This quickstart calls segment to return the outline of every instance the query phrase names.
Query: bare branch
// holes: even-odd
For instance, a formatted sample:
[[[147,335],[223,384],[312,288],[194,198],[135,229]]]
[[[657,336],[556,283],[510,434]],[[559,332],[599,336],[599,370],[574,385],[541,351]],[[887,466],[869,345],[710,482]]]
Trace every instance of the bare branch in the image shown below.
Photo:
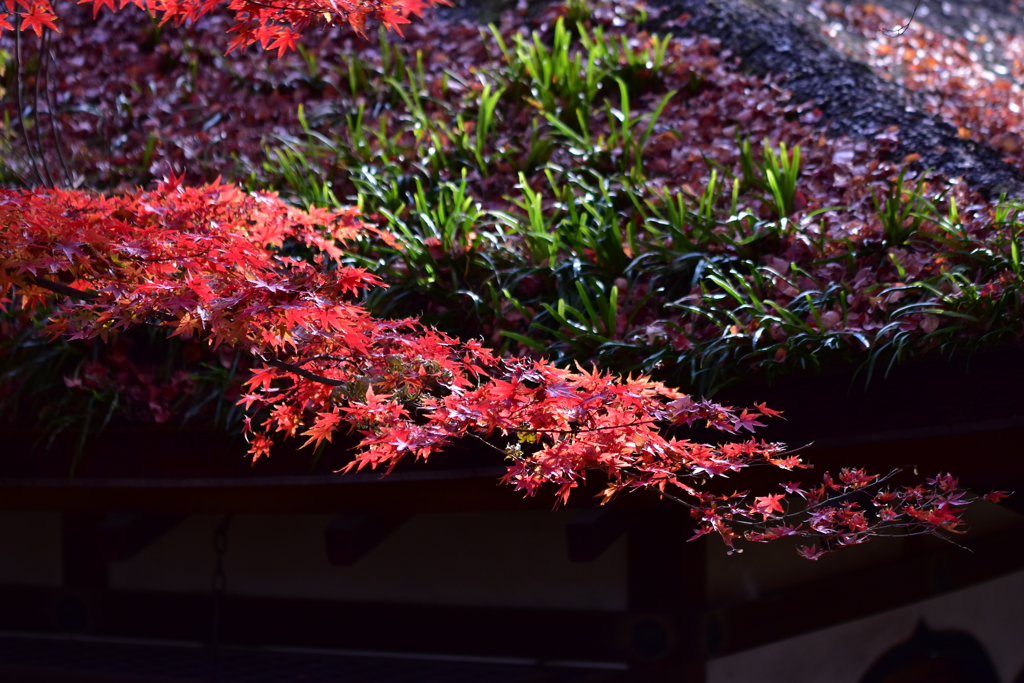
[[[339,380],[326,377],[306,370],[297,365],[283,361],[270,358],[261,359],[269,365],[273,366],[312,381],[327,385],[337,387],[344,386],[349,383],[344,380]]]
[[[49,47],[49,40],[50,32],[45,32],[42,51],[44,59],[45,75],[46,81],[44,91],[47,108],[48,117],[55,148],[61,165],[66,185],[71,188],[74,181],[66,162],[62,149],[60,136],[56,124],[53,101],[51,97],[50,78],[52,71],[56,62]]]
[[[42,185],[44,181],[37,166],[27,132],[24,119],[25,109],[23,98],[23,89],[21,39],[20,14],[14,13],[15,23],[14,27],[15,49],[14,62],[16,86],[16,100],[18,108],[18,118],[23,141],[31,169],[38,183]]]
[[[29,278],[31,284],[67,297],[87,301],[94,301],[100,298],[98,293],[85,290],[79,290],[69,286],[43,278],[33,276]]]
[[[905,25],[891,29],[882,29],[881,32],[888,36],[895,37],[904,35],[912,23],[921,4],[921,0],[917,0],[911,16],[907,23]]]

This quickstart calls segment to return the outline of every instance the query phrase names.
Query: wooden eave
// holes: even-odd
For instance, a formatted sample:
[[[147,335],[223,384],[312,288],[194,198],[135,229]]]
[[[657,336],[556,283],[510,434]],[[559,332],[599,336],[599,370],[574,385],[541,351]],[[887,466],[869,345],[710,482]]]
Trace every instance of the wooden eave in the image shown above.
[[[391,510],[420,511],[551,508],[550,494],[530,499],[497,482],[504,470],[500,454],[475,442],[463,442],[423,463],[404,462],[393,474],[382,478],[379,472],[333,473],[344,465],[354,441],[341,439],[315,461],[310,450],[285,449],[254,464],[246,458],[244,442],[211,432],[179,431],[157,426],[134,426],[112,429],[89,439],[70,477],[75,451],[74,434],[61,437],[49,450],[37,444],[39,435],[26,430],[0,432],[0,509],[43,509],[69,511],[236,512],[325,512]],[[991,489],[1024,490],[1024,350],[1014,347],[963,358],[917,361],[895,366],[886,377],[882,367],[865,387],[865,372],[846,371],[788,377],[771,385],[751,381],[727,389],[715,400],[739,406],[762,402],[785,412],[786,420],[771,420],[756,436],[800,447],[815,469],[795,472],[792,478],[810,483],[824,471],[851,465],[882,473],[905,466],[908,478],[915,468],[921,477],[949,471],[960,477],[963,484],[980,491]],[[765,468],[744,473],[722,483],[728,487],[768,487],[779,480],[779,472]],[[594,480],[571,500],[573,505],[590,505],[601,484]],[[716,440],[722,435],[698,428],[678,432],[683,438]],[[622,496],[620,504],[636,496]]]

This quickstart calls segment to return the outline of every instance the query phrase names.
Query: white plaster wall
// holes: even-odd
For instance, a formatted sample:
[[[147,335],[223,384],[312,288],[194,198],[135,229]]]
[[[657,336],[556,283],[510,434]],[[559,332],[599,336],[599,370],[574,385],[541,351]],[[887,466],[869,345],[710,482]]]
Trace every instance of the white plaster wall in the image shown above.
[[[800,539],[785,539],[765,544],[741,543],[744,552],[727,556],[724,543],[710,536],[706,560],[707,592],[710,605],[729,604],[738,600],[754,600],[775,590],[833,576],[847,574],[898,558],[907,552],[906,538],[882,538],[826,555],[817,561],[808,561],[797,555],[796,546],[808,543]],[[1003,506],[981,501],[971,505],[965,516],[970,528],[970,538],[980,537],[1019,527],[1022,521],[1021,516]],[[949,546],[944,541],[928,538],[917,538],[919,545],[936,550],[948,550]]]
[[[48,586],[60,586],[62,578],[61,555],[61,519],[58,512],[17,511],[0,511],[0,584]]]
[[[712,660],[707,665],[707,683],[857,683],[874,661],[892,647],[909,638],[920,619],[933,630],[959,630],[972,634],[987,651],[995,666],[1002,683],[1011,683],[1024,666],[1024,571],[1022,571],[918,603],[794,638]],[[856,599],[856,586],[851,586],[849,594],[821,596],[823,602]]]
[[[416,515],[353,567],[333,567],[327,561],[322,529],[333,518],[329,515],[243,515],[232,518],[225,564],[228,592],[242,595],[408,603],[568,609],[624,610],[626,606],[626,543],[621,539],[596,562],[575,564],[567,560],[564,525],[569,512],[523,511],[427,514]],[[113,589],[208,593],[214,564],[212,533],[221,516],[192,516],[129,562],[110,565],[110,584]]]
[[[742,543],[743,552],[727,555],[724,544],[718,539],[711,536],[705,562],[708,600],[711,605],[729,604],[736,601],[754,600],[772,591],[827,577],[854,572],[900,556],[906,550],[902,539],[883,538],[828,554],[813,563],[797,555],[796,546],[808,544],[804,539],[784,539],[764,544]]]

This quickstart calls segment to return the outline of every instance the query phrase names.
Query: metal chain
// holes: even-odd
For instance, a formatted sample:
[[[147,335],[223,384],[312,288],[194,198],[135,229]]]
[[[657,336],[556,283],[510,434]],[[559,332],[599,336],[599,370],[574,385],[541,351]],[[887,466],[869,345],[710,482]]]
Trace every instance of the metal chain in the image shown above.
[[[228,530],[232,516],[228,513],[215,528],[213,538],[213,544],[216,560],[215,567],[211,581],[211,586],[213,594],[213,608],[211,630],[211,645],[215,647],[218,643],[220,627],[222,602],[225,595],[227,583],[224,567],[224,557],[227,551],[228,539]]]
[[[226,577],[223,564],[227,548],[228,538],[228,529],[231,519],[231,514],[225,516],[221,522],[214,530],[213,543],[216,559],[215,569],[212,578],[211,584],[214,595],[218,599],[223,597],[226,589]]]

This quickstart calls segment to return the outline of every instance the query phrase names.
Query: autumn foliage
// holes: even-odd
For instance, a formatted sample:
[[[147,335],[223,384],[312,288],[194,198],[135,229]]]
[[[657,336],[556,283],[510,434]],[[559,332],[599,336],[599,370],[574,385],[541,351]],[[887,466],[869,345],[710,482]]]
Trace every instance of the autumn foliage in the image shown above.
[[[49,315],[49,336],[109,342],[131,327],[150,326],[177,337],[248,356],[251,368],[240,403],[246,408],[244,431],[253,461],[271,455],[274,443],[295,438],[311,449],[322,448],[340,433],[357,433],[362,441],[345,471],[369,468],[389,472],[404,458],[421,460],[459,441],[473,440],[504,455],[509,469],[503,480],[531,496],[549,486],[560,503],[591,478],[604,484],[604,503],[623,491],[649,489],[689,508],[697,528],[695,537],[717,533],[731,549],[738,538],[758,543],[791,536],[820,539],[798,551],[809,558],[880,535],[957,533],[962,529],[961,512],[976,497],[960,489],[952,475],[940,474],[914,486],[897,486],[896,471],[879,475],[852,468],[824,474],[815,486],[786,481],[776,493],[727,492],[722,480],[754,466],[791,471],[809,468],[795,452],[751,436],[765,421],[782,415],[764,404],[738,409],[694,398],[645,376],[620,376],[591,367],[561,367],[547,360],[496,354],[475,340],[463,341],[412,319],[374,317],[361,302],[364,292],[387,285],[374,273],[349,265],[345,249],[357,239],[402,248],[393,234],[368,222],[355,208],[299,210],[268,193],[252,193],[219,182],[191,188],[172,175],[150,191],[135,190],[110,196],[74,189],[0,190],[0,307]],[[427,4],[419,0],[296,0],[283,4],[231,0],[225,5],[234,18],[228,51],[257,44],[282,56],[314,22],[345,22],[361,34],[371,20],[396,31]],[[135,4],[166,23],[193,22],[225,4],[217,0],[92,0],[94,14]],[[7,0],[0,30],[61,30],[49,0]],[[684,427],[707,427],[727,437],[715,444],[686,440]],[[651,148],[666,158],[676,141],[670,136]],[[716,96],[707,111],[727,100]]]
[[[418,15],[427,4],[446,4],[441,0],[329,0],[290,0],[286,3],[265,3],[248,0],[183,0],[121,0],[115,6],[115,0],[80,0],[80,4],[92,4],[94,18],[104,8],[115,11],[132,4],[160,18],[161,24],[171,22],[178,25],[197,20],[226,4],[228,10],[234,14],[235,24],[229,29],[234,35],[229,44],[229,51],[257,43],[265,49],[277,50],[279,56],[296,48],[296,40],[301,37],[303,31],[318,22],[343,21],[362,33],[368,21],[376,20],[389,29],[400,30],[410,13]],[[15,30],[13,22],[20,23],[21,30],[32,30],[39,36],[44,29],[59,30],[57,17],[50,0],[6,0],[6,12],[0,12],[0,30]]]
[[[677,437],[677,428],[701,423],[730,436],[752,431],[781,414],[763,405],[740,410],[692,398],[645,377],[618,377],[596,370],[560,368],[545,360],[497,357],[477,341],[461,341],[410,320],[385,320],[371,317],[358,301],[360,292],[383,284],[370,272],[344,265],[344,242],[359,237],[388,240],[389,236],[365,224],[355,211],[297,210],[270,194],[247,193],[227,184],[185,187],[173,177],[150,192],[136,191],[113,197],[55,189],[0,192],[0,300],[6,308],[51,306],[49,335],[107,341],[130,326],[145,325],[252,356],[255,366],[242,401],[249,410],[244,430],[254,459],[269,455],[274,441],[296,437],[315,449],[342,431],[357,431],[363,440],[347,470],[378,467],[387,472],[404,458],[423,459],[460,439],[477,439],[508,457],[507,482],[531,495],[550,484],[561,502],[590,476],[606,482],[605,501],[623,490],[653,489],[691,509],[699,535],[716,532],[731,548],[735,540],[765,541],[788,536],[823,538],[821,547],[803,546],[799,552],[810,557],[881,534],[957,532],[963,507],[972,500],[950,475],[940,475],[914,487],[893,487],[890,478],[847,469],[811,488],[786,483],[785,492],[754,497],[747,492],[719,493],[715,486],[723,477],[757,465],[789,470],[808,467],[784,446],[755,439],[706,445]]]

